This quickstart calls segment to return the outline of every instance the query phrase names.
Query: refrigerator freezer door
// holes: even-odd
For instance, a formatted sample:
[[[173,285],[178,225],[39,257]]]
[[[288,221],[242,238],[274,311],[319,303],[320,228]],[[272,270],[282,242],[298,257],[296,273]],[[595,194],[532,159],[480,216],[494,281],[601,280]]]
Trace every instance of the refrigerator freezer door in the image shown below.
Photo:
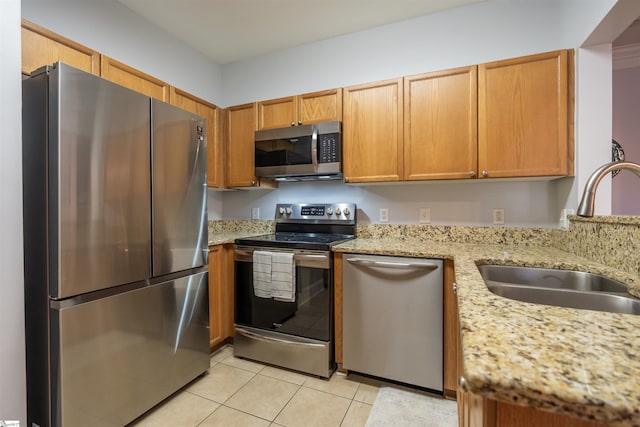
[[[206,174],[207,173],[206,142],[204,130],[204,119],[178,108],[156,100],[152,100],[152,118],[153,122],[152,143],[152,212],[153,276],[158,276],[195,267],[206,265],[207,261],[208,246]]]
[[[49,261],[52,268],[50,275],[50,293],[53,298],[63,298],[126,283],[142,280],[150,276],[150,101],[148,97],[63,64],[59,64],[51,71],[49,97],[49,115],[50,121],[48,175],[50,244]]]
[[[52,331],[52,403],[60,406],[52,408],[54,426],[123,426],[135,419],[209,368],[209,343],[207,285],[207,271],[66,308],[51,309]],[[59,350],[55,345],[59,336]]]

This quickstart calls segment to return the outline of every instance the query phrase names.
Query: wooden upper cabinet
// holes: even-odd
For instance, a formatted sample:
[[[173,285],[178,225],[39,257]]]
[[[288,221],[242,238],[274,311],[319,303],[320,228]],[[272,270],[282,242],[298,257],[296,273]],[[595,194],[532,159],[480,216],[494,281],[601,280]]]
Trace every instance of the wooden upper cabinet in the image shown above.
[[[342,89],[338,88],[324,91],[309,93],[297,96],[297,109],[298,113],[297,118],[299,124],[307,124],[328,121],[341,121],[343,116],[343,107],[342,109],[343,96]]]
[[[258,129],[282,128],[283,127],[293,126],[297,123],[296,104],[296,97],[293,96],[287,97],[263,101],[257,103],[258,119]]]
[[[343,115],[343,168],[346,182],[361,182],[398,181],[403,178],[403,78],[344,88]]]
[[[525,177],[573,175],[573,141],[572,137],[573,93],[573,64],[572,51],[562,50],[478,65],[478,161],[479,177]]]
[[[250,103],[227,108],[226,129],[227,133],[226,150],[226,183],[228,187],[252,187],[257,186],[258,181],[255,175],[255,151],[254,147],[255,143],[255,131],[257,127],[257,107],[256,103]]]
[[[106,79],[138,92],[165,102],[169,102],[169,84],[127,65],[101,54],[101,76]]]
[[[404,180],[454,179],[473,178],[477,172],[477,66],[465,67],[405,77],[404,82]]]
[[[223,180],[224,176],[222,168],[223,166],[222,157],[221,142],[220,109],[216,106],[195,96],[174,87],[170,87],[169,103],[198,115],[206,119],[207,155],[207,186],[220,188],[224,186]]]
[[[35,70],[43,66],[52,64],[59,61],[93,74],[100,75],[100,57],[99,53],[91,49],[28,21],[23,19],[21,26],[22,60],[22,74],[29,75]]]
[[[258,112],[258,129],[264,129],[277,128],[328,121],[338,120],[342,120],[342,89],[334,89],[324,91],[270,100],[262,101],[257,104]]]

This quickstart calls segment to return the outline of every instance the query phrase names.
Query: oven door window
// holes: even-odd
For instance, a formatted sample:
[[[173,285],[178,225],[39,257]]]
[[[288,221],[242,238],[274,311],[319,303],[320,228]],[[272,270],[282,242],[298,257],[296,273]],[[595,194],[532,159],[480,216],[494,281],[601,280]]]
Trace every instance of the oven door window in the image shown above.
[[[327,341],[331,340],[332,316],[332,281],[328,269],[304,267],[296,266],[296,295],[295,302],[285,302],[277,301],[271,298],[263,298],[255,296],[253,290],[253,274],[251,262],[236,262],[236,287],[235,320],[237,324],[320,340]]]
[[[312,154],[312,137],[309,135],[301,137],[263,141],[255,141],[255,167],[263,167],[299,165],[309,165],[313,163]]]

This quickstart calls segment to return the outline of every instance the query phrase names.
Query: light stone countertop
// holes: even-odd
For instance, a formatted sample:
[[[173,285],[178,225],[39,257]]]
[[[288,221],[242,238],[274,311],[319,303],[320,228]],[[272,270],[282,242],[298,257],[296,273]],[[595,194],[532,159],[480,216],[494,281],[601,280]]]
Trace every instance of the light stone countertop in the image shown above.
[[[493,294],[487,289],[476,265],[490,263],[572,269],[602,274],[627,283],[637,296],[640,291],[640,281],[638,277],[549,246],[527,246],[492,244],[453,243],[405,239],[358,239],[334,246],[333,251],[340,252],[451,259],[454,263],[461,332],[463,371],[467,389],[490,398],[534,407],[619,426],[640,425],[640,316],[609,313],[533,304],[507,299]]]
[[[267,233],[245,232],[225,232],[223,233],[217,233],[209,236],[208,245],[209,246],[224,244],[230,244],[234,243],[235,239],[240,238],[255,236],[261,234],[265,234]]]

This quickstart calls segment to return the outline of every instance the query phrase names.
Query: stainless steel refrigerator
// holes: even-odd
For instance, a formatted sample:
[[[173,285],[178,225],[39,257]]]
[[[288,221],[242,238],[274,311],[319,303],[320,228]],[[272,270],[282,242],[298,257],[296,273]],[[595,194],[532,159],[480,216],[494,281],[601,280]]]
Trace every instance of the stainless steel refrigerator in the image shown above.
[[[127,424],[209,368],[209,335],[207,279],[206,143],[203,118],[66,65],[59,63],[39,70],[23,82],[23,150],[27,380],[27,420],[29,426],[121,426]]]

